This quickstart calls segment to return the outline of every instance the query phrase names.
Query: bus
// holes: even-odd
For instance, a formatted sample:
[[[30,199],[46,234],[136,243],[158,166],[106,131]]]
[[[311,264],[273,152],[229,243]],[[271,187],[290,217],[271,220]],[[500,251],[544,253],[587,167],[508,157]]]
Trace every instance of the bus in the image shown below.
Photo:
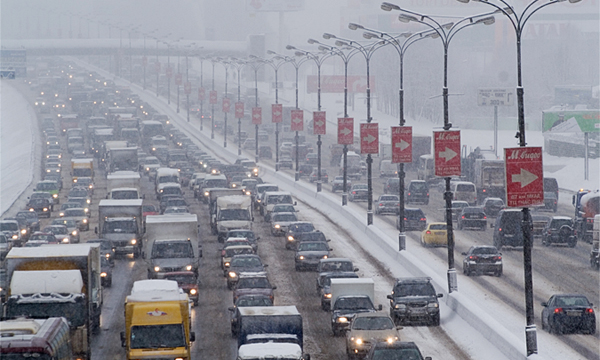
[[[73,360],[69,326],[66,319],[61,317],[52,317],[50,318],[37,320],[21,318],[12,320],[0,321],[0,358],[4,360],[27,360],[31,359],[42,360]]]
[[[418,168],[417,171],[419,180],[424,180],[430,184],[435,178],[434,165],[434,156],[429,154],[419,156]]]

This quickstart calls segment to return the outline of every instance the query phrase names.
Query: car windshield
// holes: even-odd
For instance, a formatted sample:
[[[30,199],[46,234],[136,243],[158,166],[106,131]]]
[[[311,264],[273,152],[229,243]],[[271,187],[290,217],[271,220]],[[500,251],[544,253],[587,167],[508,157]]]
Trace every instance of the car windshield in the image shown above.
[[[348,310],[369,309],[373,309],[373,305],[371,301],[368,297],[352,297],[343,297],[339,298],[335,303],[335,308],[339,310]]]
[[[232,257],[235,255],[250,254],[254,253],[253,252],[252,248],[232,248],[230,247],[225,249],[225,256],[228,257]]]
[[[297,218],[295,214],[277,214],[277,215],[272,216],[273,222],[286,222],[297,221]]]
[[[227,237],[230,238],[246,238],[250,240],[254,240],[255,239],[255,235],[252,231],[244,230],[232,230],[234,231],[229,231]]]
[[[68,197],[87,197],[88,195],[88,194],[86,190],[71,190],[68,195]]]
[[[335,271],[339,272],[344,271],[353,271],[353,266],[351,262],[349,261],[333,261],[322,264],[321,269],[321,271],[326,272],[330,272]]]
[[[456,189],[456,191],[475,192],[475,188],[473,184],[457,184]]]
[[[563,225],[572,226],[572,221],[569,219],[554,219],[551,221],[550,228],[553,229],[560,229]]]
[[[386,195],[384,196],[380,196],[379,202],[380,201],[398,201],[398,197],[393,195]]]
[[[154,259],[169,258],[193,258],[194,256],[193,248],[191,243],[187,241],[185,242],[161,242],[155,241],[154,245],[152,249],[152,253],[151,257]]]
[[[356,330],[381,330],[394,329],[394,324],[390,318],[386,317],[376,316],[378,317],[360,317],[356,318],[353,324],[352,328]]]
[[[293,203],[291,195],[278,195],[274,196],[269,196],[268,201],[268,203],[273,204],[291,204]]]
[[[132,326],[131,331],[131,340],[130,345],[132,349],[147,349],[168,348],[185,347],[186,345],[185,334],[183,324],[178,324],[154,325],[136,326]],[[155,311],[157,316],[163,315],[164,313],[157,309]]]
[[[267,279],[267,278],[263,277],[253,278],[245,278],[241,277],[238,282],[237,287],[238,289],[245,288],[264,288],[266,289],[271,288],[271,285]]]
[[[296,224],[291,227],[291,230],[295,232],[310,232],[315,230],[313,224],[311,223],[303,223],[301,224]]]
[[[51,227],[45,228],[44,231],[48,231],[51,232],[56,235],[64,235],[68,234],[68,230],[66,227],[60,226],[53,226]]]
[[[29,240],[53,240],[53,236],[48,234],[32,234]]]
[[[298,246],[298,251],[328,251],[329,249],[327,244],[323,242],[312,242],[308,243],[300,243]]]
[[[498,253],[498,250],[494,247],[480,247],[478,248],[473,248],[472,253],[472,254],[481,255],[494,255]]]
[[[0,244],[4,244],[8,243],[8,241],[5,235],[1,234],[0,235]]]
[[[53,182],[41,182],[43,183],[38,183],[36,190],[41,191],[47,191],[58,190],[58,186],[57,183]]]
[[[241,258],[233,259],[231,263],[231,267],[248,268],[257,267],[261,267],[262,265],[260,259],[255,257],[245,257]]]
[[[330,286],[331,284],[331,279],[334,278],[358,278],[358,275],[354,273],[349,273],[351,274],[342,274],[342,276],[328,276],[324,277],[322,282],[323,286]]]
[[[197,283],[196,278],[193,273],[189,274],[185,274],[169,275],[165,275],[164,279],[176,281],[179,284],[177,285],[195,284]]]
[[[354,185],[353,188],[353,190],[366,190],[368,189],[367,185]]]
[[[131,220],[117,220],[113,221],[106,221],[104,224],[104,233],[125,233],[129,234],[137,232],[137,225],[135,221]]]
[[[421,360],[422,358],[418,350],[414,349],[409,349],[393,348],[387,349],[383,348],[374,350],[372,359],[375,360]]]
[[[413,284],[403,284],[399,285],[394,288],[394,296],[398,297],[415,296],[436,296],[435,291],[432,286],[428,283],[415,283]]]
[[[564,307],[577,306],[589,306],[589,302],[586,297],[580,296],[560,296],[555,298],[554,305],[555,307],[559,307],[564,306]]]
[[[142,209],[143,209],[143,212],[156,212],[156,209],[154,205],[144,205]]]
[[[295,212],[294,206],[292,205],[277,205],[273,207],[273,212]]]
[[[446,230],[446,224],[431,224],[429,227],[430,230]]]
[[[418,191],[427,190],[427,184],[424,182],[414,182],[410,184],[410,189],[413,191]]]
[[[242,297],[237,300],[236,305],[236,306],[240,307],[257,306],[272,306],[273,304],[271,300],[266,297],[262,297],[258,298],[254,297]]]
[[[50,202],[46,199],[31,199],[29,202],[30,205],[44,205],[49,203]]]
[[[251,219],[250,213],[249,213],[248,209],[224,209],[219,212],[219,219],[217,220],[224,220],[228,221],[231,220],[246,221],[250,221]]]
[[[82,209],[67,209],[66,211],[65,209],[64,215],[65,217],[74,216],[72,217],[82,216],[86,216],[85,211]]]
[[[1,223],[0,224],[0,231],[18,231],[19,229],[18,223],[16,222],[3,222]]]

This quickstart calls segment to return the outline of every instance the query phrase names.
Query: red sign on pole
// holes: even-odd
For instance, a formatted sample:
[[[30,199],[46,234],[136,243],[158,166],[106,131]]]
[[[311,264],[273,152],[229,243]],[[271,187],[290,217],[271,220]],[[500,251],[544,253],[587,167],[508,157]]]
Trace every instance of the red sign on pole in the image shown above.
[[[155,64],[155,69],[158,73],[160,70],[161,66],[160,62],[156,61]]]
[[[543,174],[542,147],[518,147],[516,148],[505,148],[506,199],[508,207],[526,207],[532,205],[539,205],[544,203]]]
[[[217,104],[217,91],[213,90],[209,92],[209,103],[212,104]]]
[[[200,101],[204,101],[205,99],[205,89],[201,87],[202,88],[198,88],[198,100]]]
[[[168,78],[171,78],[173,73],[172,70],[173,69],[169,66],[167,66],[166,70],[166,74]]]
[[[293,109],[295,110],[291,110],[291,131],[303,131],[303,110]]]
[[[184,84],[184,90],[185,94],[189,95],[190,93],[191,95],[191,82],[187,81]]]
[[[177,85],[181,85],[182,83],[182,75],[181,73],[177,73],[175,77],[175,84]]]
[[[338,118],[338,139],[337,143],[341,145],[352,145],[354,141],[354,127],[353,118]]]
[[[314,111],[313,114],[313,134],[316,135],[325,135],[326,133],[326,112],[324,111]]]
[[[391,141],[392,149],[392,163],[412,163],[412,127],[402,126],[393,126],[391,130],[392,130],[392,137]]]
[[[230,107],[231,103],[229,98],[223,98],[222,105],[222,111],[226,113],[229,113],[230,111]]]
[[[239,119],[244,117],[244,103],[242,102],[236,102],[235,105],[235,118],[237,118]]]
[[[283,120],[283,115],[282,104],[272,104],[272,123],[281,123]]]
[[[435,174],[437,176],[442,177],[461,176],[460,139],[460,131],[436,131],[434,134],[434,152]]]
[[[378,138],[379,134],[378,127],[378,123],[360,123],[360,136],[361,154],[377,154],[379,149],[379,142]]]
[[[262,123],[262,108],[260,107],[253,107],[252,110],[252,124],[257,125],[263,124]]]

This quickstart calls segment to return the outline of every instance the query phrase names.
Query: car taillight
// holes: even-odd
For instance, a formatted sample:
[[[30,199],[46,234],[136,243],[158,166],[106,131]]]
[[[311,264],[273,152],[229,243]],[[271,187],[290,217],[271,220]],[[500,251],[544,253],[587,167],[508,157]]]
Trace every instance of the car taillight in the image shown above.
[[[408,192],[408,196],[412,195],[410,194],[412,193]]]
[[[379,206],[383,206],[383,203],[379,203]]]
[[[478,259],[478,256],[471,255],[470,257],[469,255],[469,259],[471,260],[475,260]]]
[[[586,311],[586,313],[593,314],[594,312],[593,308],[587,308]]]
[[[503,258],[501,256],[498,256],[494,257],[494,260],[500,260]]]
[[[487,216],[484,215],[483,219],[487,219]]]
[[[431,234],[431,232],[432,231],[428,230],[427,229],[426,234]]]
[[[356,194],[355,190],[354,192],[353,190],[352,194]]]
[[[498,231],[501,232],[502,232],[502,228],[499,228]]]
[[[465,219],[465,216],[464,215],[460,218]]]
[[[561,308],[556,308],[554,311],[555,314],[558,314],[563,313],[563,309]]]
[[[486,189],[483,189],[482,192],[486,192]]]
[[[426,221],[426,218],[420,218],[420,221]]]

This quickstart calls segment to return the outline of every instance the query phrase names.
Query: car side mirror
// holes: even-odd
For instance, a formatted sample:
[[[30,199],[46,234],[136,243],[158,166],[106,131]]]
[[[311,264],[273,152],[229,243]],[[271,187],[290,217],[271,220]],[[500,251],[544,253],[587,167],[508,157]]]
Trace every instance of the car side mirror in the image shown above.
[[[379,304],[377,309],[378,309],[380,312],[383,308],[382,304]]]
[[[548,303],[546,302],[541,302],[541,306],[543,307],[547,307],[548,305]]]
[[[256,241],[260,240],[260,236],[258,236],[257,238],[256,236]]]
[[[126,343],[125,332],[120,332],[120,336],[121,344],[122,347],[126,347]]]
[[[94,230],[95,234],[98,234],[98,227],[95,227]]]
[[[235,307],[228,307],[228,310],[232,312],[236,311],[235,310]]]
[[[465,256],[468,254],[465,252],[463,252],[460,254]]]
[[[304,360],[310,360],[311,359],[310,354],[306,354],[303,356]]]
[[[146,259],[146,255],[145,252],[141,252],[143,253],[141,255],[143,259]]]
[[[326,239],[327,242],[330,242],[332,240],[330,239]]]
[[[268,267],[268,264],[263,264],[263,267],[266,267],[264,268]]]
[[[393,300],[393,296],[391,295],[387,295],[386,298],[390,300]]]
[[[396,326],[396,330],[401,330],[405,327],[402,326]]]
[[[439,293],[441,294],[437,294],[438,299],[439,298],[442,298],[443,296],[443,294]]]
[[[295,202],[294,200],[294,206],[298,205],[297,204],[296,200]]]
[[[272,289],[275,290],[277,289],[277,286],[272,286]]]
[[[195,340],[195,332],[191,331],[193,332],[190,332],[190,342],[194,342]]]
[[[356,267],[352,270],[355,272],[359,271],[359,268]]]
[[[332,251],[333,251],[333,248],[330,248],[327,250]]]
[[[494,223],[490,223],[490,228],[494,228]]]
[[[425,357],[425,360],[432,360],[432,357]]]

